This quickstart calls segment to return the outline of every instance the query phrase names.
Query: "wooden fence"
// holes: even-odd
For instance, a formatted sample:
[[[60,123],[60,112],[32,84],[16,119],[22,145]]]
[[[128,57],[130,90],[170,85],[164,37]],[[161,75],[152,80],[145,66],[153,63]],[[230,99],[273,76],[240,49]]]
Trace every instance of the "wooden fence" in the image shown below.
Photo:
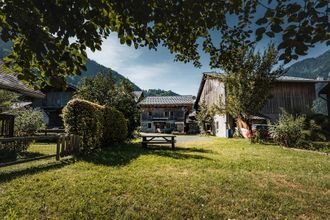
[[[4,114],[0,114],[0,136],[3,137],[12,137],[14,132],[14,116],[12,115]]]
[[[0,167],[2,167],[23,163],[38,160],[55,157],[57,159],[55,160],[60,160],[61,157],[63,157],[79,153],[80,143],[80,137],[76,135],[62,134],[58,135],[30,136],[25,137],[21,137],[3,138],[0,139],[0,144],[4,145],[12,143],[23,142],[28,143],[26,142],[41,141],[56,141],[56,153],[54,154],[41,156],[37,157],[18,160],[10,162],[2,163],[0,163]]]

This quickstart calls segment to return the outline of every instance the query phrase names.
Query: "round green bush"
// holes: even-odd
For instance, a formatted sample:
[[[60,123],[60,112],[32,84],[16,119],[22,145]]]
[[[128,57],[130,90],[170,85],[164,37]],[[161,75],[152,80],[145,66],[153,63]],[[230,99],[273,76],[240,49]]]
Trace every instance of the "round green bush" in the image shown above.
[[[123,114],[119,111],[112,107],[105,107],[85,100],[79,99],[72,99],[63,110],[63,118],[66,132],[72,134],[79,135],[82,141],[81,146],[81,150],[83,153],[87,153],[91,150],[102,147],[106,147],[112,144],[124,142],[127,138],[127,122]]]
[[[112,107],[106,106],[103,111],[104,111],[104,115],[103,128],[104,128],[103,133],[103,146],[107,146],[116,143],[120,143],[124,142],[127,138],[128,132],[127,122],[123,114],[119,111]]]
[[[81,144],[81,150],[84,152],[97,148],[101,147],[101,142],[103,131],[103,107],[99,105],[85,100],[78,99],[70,100],[63,110],[63,118],[66,132],[72,134],[79,135],[82,141]]]
[[[279,144],[280,145],[287,147],[297,147],[298,143],[302,140],[303,136],[303,130],[304,126],[305,118],[304,116],[298,116],[296,117],[284,111],[280,117],[278,122],[274,126],[270,128],[270,133],[275,142]]]

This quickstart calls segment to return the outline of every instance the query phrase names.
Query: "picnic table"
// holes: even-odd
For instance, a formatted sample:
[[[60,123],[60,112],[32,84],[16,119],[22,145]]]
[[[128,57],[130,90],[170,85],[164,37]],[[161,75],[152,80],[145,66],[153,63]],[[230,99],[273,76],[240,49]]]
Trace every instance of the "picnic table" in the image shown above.
[[[175,148],[175,137],[177,136],[171,135],[142,135],[142,145],[143,147],[147,147],[148,144],[171,144],[171,147],[174,148]]]

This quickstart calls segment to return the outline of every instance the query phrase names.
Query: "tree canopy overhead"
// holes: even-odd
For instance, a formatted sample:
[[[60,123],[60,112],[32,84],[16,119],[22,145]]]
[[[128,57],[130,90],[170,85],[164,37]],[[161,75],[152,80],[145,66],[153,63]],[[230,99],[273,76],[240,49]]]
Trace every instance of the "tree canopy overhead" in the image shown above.
[[[278,46],[280,53],[280,59],[286,62],[305,54],[309,48],[319,42],[330,45],[330,26],[329,22],[330,4],[328,0],[208,0],[204,1],[182,0],[175,1],[169,0],[142,0],[138,1],[130,0],[81,0],[77,1],[71,0],[44,1],[36,0],[6,0],[0,2],[0,21],[1,29],[0,36],[3,41],[13,41],[13,52],[6,60],[7,64],[13,67],[17,72],[21,72],[21,78],[31,82],[62,83],[66,74],[78,74],[83,70],[86,59],[86,49],[89,48],[93,51],[101,49],[102,39],[108,37],[111,32],[116,32],[121,43],[137,48],[145,46],[155,49],[159,44],[167,47],[169,51],[176,54],[176,60],[186,62],[193,62],[195,66],[200,66],[199,59],[199,46],[210,55],[210,67],[221,67],[221,60],[226,59],[227,51],[240,45],[251,45],[266,36],[272,38],[280,36],[280,42]],[[220,43],[215,43],[214,34],[210,33],[216,33],[217,42],[220,38]]]

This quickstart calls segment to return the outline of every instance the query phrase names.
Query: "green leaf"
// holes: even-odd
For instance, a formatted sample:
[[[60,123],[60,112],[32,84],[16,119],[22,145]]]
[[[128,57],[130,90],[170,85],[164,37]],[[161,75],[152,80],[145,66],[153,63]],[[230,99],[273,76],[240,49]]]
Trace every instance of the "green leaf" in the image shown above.
[[[275,34],[273,32],[269,31],[270,32],[266,32],[266,35],[270,37],[270,38],[274,38],[275,36]]]
[[[265,27],[261,27],[256,30],[256,34],[257,38],[256,39],[257,41],[261,40],[263,34],[266,30],[266,28]]]
[[[267,23],[267,21],[268,21],[266,17],[265,17],[258,19],[256,22],[256,24],[261,25]]]

